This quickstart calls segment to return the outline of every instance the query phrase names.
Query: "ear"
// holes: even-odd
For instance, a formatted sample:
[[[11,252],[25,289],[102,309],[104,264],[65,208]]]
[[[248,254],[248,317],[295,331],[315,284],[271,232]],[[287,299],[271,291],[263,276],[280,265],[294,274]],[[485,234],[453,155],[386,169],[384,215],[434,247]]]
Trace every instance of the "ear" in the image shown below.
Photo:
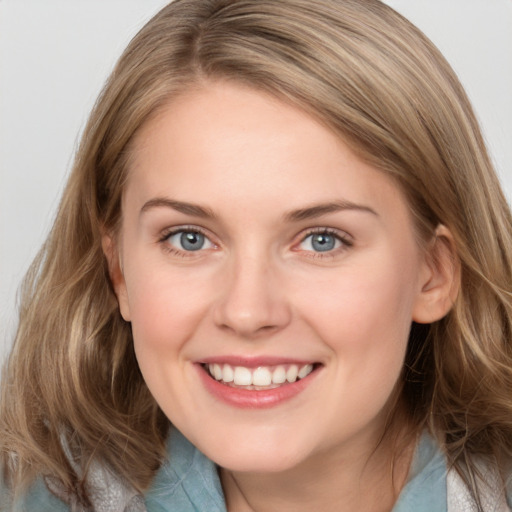
[[[450,231],[443,225],[439,225],[436,229],[435,233],[425,252],[424,268],[421,277],[421,289],[416,301],[413,311],[413,321],[424,324],[431,323],[441,319],[450,311],[458,294],[460,286],[460,261],[458,257],[454,240]]]
[[[102,246],[103,252],[107,260],[110,279],[114,289],[119,305],[120,312],[124,320],[128,322],[131,320],[130,315],[129,304],[126,285],[119,251],[115,239],[109,234],[103,234],[102,239]]]

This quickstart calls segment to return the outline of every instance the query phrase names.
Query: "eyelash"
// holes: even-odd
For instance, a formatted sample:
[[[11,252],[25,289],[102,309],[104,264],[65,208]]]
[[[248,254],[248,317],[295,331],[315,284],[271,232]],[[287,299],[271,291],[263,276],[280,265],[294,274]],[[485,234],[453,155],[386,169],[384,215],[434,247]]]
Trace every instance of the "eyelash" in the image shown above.
[[[321,259],[336,257],[341,252],[343,252],[353,246],[353,241],[347,234],[332,228],[317,227],[306,231],[301,237],[299,242],[293,247],[298,247],[310,237],[314,235],[326,235],[334,237],[337,241],[341,242],[341,246],[324,252],[318,251],[301,250],[300,247],[294,250],[303,252],[307,257]],[[203,236],[214,246],[216,245],[211,240],[206,231],[196,226],[180,226],[164,231],[161,235],[158,240],[165,251],[173,255],[186,258],[196,256],[195,252],[200,253],[202,250],[194,251],[189,251],[177,249],[168,243],[171,237],[180,233],[197,233]]]
[[[307,231],[302,235],[299,243],[295,247],[299,246],[306,241],[308,237],[315,235],[325,235],[332,236],[341,243],[341,246],[324,252],[318,251],[304,251],[307,257],[319,259],[332,258],[338,256],[340,253],[345,251],[353,246],[353,241],[349,235],[336,229],[330,228],[319,227]],[[299,247],[297,251],[301,250]]]
[[[215,245],[211,240],[209,235],[202,229],[196,226],[181,226],[164,231],[158,240],[158,243],[162,245],[163,249],[170,254],[176,256],[185,258],[197,256],[196,252],[202,252],[201,250],[195,251],[187,251],[178,249],[174,247],[168,243],[169,239],[173,236],[180,233],[191,233],[200,234],[204,236],[211,244],[215,246]]]

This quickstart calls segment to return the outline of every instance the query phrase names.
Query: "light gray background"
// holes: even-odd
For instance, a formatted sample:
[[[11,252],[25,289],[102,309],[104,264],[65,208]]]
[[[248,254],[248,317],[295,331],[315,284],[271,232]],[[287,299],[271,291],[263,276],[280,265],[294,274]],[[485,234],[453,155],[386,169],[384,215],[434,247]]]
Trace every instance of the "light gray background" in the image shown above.
[[[9,349],[16,324],[16,292],[23,275],[44,239],[52,220],[78,138],[94,101],[115,61],[133,34],[168,0],[0,0],[0,362]],[[473,102],[508,197],[512,198],[512,0],[386,0],[389,4],[417,24],[439,47],[457,71]]]

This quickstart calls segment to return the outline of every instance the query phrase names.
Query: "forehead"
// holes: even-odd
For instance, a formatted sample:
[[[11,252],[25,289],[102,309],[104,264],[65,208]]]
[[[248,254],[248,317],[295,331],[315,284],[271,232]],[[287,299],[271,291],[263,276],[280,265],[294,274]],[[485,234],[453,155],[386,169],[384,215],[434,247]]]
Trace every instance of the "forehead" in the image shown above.
[[[182,201],[199,202],[209,205],[215,202],[215,197],[247,207],[254,205],[264,210],[274,204],[287,209],[299,208],[310,203],[343,200],[358,202],[370,201],[375,204],[397,201],[404,206],[404,198],[394,181],[356,156],[338,135],[307,113],[264,92],[228,82],[213,82],[191,90],[174,99],[140,130],[134,141],[134,151],[125,195],[140,204],[152,197],[169,195]]]

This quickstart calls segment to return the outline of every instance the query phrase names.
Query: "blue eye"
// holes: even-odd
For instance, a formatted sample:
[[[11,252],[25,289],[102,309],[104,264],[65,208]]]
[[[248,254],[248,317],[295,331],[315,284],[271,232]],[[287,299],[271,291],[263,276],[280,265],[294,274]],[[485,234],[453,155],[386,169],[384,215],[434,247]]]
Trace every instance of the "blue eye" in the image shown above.
[[[197,231],[191,230],[181,230],[173,233],[166,238],[166,241],[176,249],[189,252],[196,251],[213,247],[212,242],[203,234]]]
[[[340,247],[343,243],[339,236],[332,234],[328,232],[320,232],[318,233],[313,233],[309,235],[304,238],[300,245],[301,249],[304,250],[318,252],[326,252],[334,250]]]

